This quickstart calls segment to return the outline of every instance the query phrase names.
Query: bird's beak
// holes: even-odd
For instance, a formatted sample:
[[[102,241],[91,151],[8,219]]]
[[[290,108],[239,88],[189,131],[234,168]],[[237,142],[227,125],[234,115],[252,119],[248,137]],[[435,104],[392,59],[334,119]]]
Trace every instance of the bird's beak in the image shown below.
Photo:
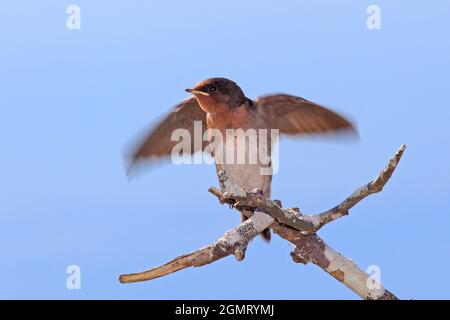
[[[201,95],[209,96],[209,94],[202,91],[197,90],[193,89],[185,89],[185,91],[193,94],[196,95],[198,94]]]

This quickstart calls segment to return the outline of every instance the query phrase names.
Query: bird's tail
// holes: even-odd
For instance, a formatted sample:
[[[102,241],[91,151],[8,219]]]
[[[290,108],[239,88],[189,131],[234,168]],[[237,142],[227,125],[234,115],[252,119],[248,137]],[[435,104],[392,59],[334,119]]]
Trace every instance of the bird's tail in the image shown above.
[[[264,231],[260,233],[260,235],[264,241],[269,242],[270,242],[271,238],[271,233],[270,228],[267,228],[263,230]],[[241,211],[241,221],[243,222],[247,220],[248,219]]]

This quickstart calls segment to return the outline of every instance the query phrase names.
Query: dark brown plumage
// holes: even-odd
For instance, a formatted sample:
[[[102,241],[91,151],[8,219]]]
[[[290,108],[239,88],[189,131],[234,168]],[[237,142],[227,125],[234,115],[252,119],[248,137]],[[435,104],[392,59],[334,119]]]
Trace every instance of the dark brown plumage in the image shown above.
[[[134,150],[131,159],[131,163],[134,164],[140,160],[169,156],[177,141],[171,141],[171,135],[174,129],[179,128],[183,128],[188,130],[193,137],[194,133],[194,121],[201,121],[203,129],[206,129],[206,114],[200,107],[195,97],[192,97],[187,99],[175,106],[173,111],[171,112],[150,130],[150,133],[146,135],[138,145],[138,148]],[[191,147],[192,153],[199,151],[195,149],[194,142],[192,139]]]
[[[324,134],[344,130],[356,133],[354,126],[346,119],[340,115],[326,108],[302,98],[279,93],[278,95],[265,96],[257,98],[254,104],[257,113],[262,117],[269,128],[279,129],[281,133],[290,135],[303,134]]]

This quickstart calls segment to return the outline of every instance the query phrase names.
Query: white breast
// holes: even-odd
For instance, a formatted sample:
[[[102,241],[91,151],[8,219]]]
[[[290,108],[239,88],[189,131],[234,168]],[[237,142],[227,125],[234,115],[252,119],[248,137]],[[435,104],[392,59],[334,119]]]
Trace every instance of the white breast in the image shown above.
[[[266,197],[270,197],[270,191],[272,176],[268,172],[268,167],[270,167],[270,141],[259,141],[256,135],[256,140],[248,139],[240,139],[236,138],[232,140],[228,137],[230,143],[226,144],[227,138],[223,144],[218,144],[215,154],[216,166],[217,172],[221,170],[225,172],[232,182],[248,191],[250,191],[256,188],[262,190]],[[217,150],[223,150],[222,156]]]

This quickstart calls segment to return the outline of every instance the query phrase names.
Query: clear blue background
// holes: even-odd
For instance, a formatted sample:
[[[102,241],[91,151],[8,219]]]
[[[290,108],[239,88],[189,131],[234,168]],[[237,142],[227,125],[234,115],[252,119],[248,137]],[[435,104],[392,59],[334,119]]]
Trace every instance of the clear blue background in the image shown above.
[[[351,211],[351,215],[326,227],[319,234],[338,251],[351,258],[361,266],[380,265],[382,283],[401,298],[450,298],[450,232],[450,107],[449,103],[450,43],[450,5],[448,1],[278,1],[120,1],[75,1],[81,8],[82,30],[69,31],[66,27],[68,1],[2,1],[0,13],[0,298],[226,298],[351,299],[359,297],[314,265],[303,266],[291,262],[289,244],[275,236],[270,246],[258,239],[252,242],[244,262],[238,263],[231,257],[198,269],[189,269],[151,282],[123,285],[116,281],[120,273],[140,271],[210,243],[239,222],[238,215],[206,192],[209,186],[217,185],[214,167],[158,165],[130,182],[125,174],[122,154],[137,135],[187,95],[183,89],[211,76],[226,76],[238,82],[249,97],[277,91],[295,94],[332,107],[350,116],[359,125],[361,141],[354,143],[315,139],[284,140],[281,144],[281,167],[274,180],[273,195],[287,205],[298,206],[306,213],[328,209],[375,176],[401,144],[409,146],[400,165],[383,193],[370,197]],[[74,264],[82,267],[82,290],[66,289],[66,266]],[[371,31],[366,28],[367,8],[372,3],[382,7],[382,30]]]

